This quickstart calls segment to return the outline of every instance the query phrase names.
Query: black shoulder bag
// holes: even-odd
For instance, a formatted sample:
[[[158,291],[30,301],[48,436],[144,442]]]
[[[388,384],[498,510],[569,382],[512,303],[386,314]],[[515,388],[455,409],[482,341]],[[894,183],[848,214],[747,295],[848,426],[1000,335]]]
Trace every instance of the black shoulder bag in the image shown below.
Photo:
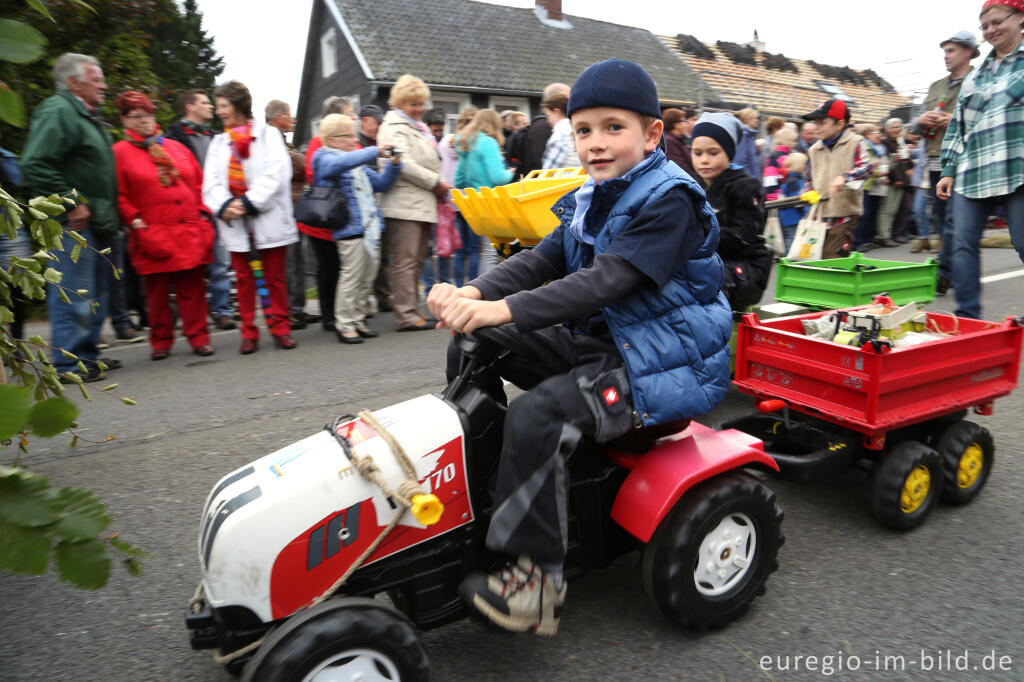
[[[294,207],[294,217],[296,221],[316,228],[332,229],[344,226],[349,222],[350,216],[346,196],[340,188],[328,186],[312,186],[306,189]]]

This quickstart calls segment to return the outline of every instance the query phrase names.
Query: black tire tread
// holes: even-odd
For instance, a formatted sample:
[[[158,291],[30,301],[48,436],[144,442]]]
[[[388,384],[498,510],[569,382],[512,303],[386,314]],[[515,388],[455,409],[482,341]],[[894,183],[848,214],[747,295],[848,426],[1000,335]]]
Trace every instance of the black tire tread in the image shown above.
[[[935,450],[920,442],[907,440],[896,445],[886,453],[874,472],[869,501],[872,514],[880,524],[898,530],[907,531],[921,526],[936,505],[941,494],[943,483],[943,468],[939,455]],[[928,466],[932,479],[930,486],[929,496],[918,510],[909,515],[900,510],[900,499],[902,490],[909,472],[919,464]]]
[[[415,629],[402,615],[382,604],[376,604],[371,600],[346,598],[324,602],[305,613],[297,614],[287,621],[267,639],[245,669],[244,682],[289,682],[302,680],[306,672],[302,663],[316,657],[329,655],[332,649],[363,647],[376,650],[388,656],[400,670],[403,682],[425,682],[429,677],[429,661]]]
[[[981,491],[987,481],[994,463],[994,441],[990,432],[984,427],[971,421],[959,421],[949,427],[938,440],[935,447],[942,461],[943,475],[944,482],[942,500],[948,504],[961,505],[971,502]],[[965,490],[958,487],[957,479],[960,457],[971,442],[977,442],[982,448],[984,455],[984,469],[975,485]]]
[[[765,594],[765,581],[778,567],[777,553],[786,541],[781,528],[784,514],[777,504],[774,493],[758,479],[741,472],[729,472],[700,483],[685,494],[681,501],[663,521],[643,552],[642,571],[645,590],[651,600],[661,612],[682,627],[699,631],[720,628],[738,618],[746,611],[755,597]],[[750,578],[740,589],[741,598],[726,608],[711,611],[695,608],[696,604],[688,603],[679,585],[671,581],[659,581],[655,576],[655,562],[680,563],[679,548],[691,543],[680,541],[686,538],[695,539],[702,526],[717,510],[741,497],[767,510],[767,528],[758,529],[758,542],[763,543],[775,538],[760,566],[756,567]],[[692,566],[686,565],[672,569],[685,575],[685,581],[692,581]],[[675,552],[668,547],[672,545],[676,547]],[[669,551],[669,557],[664,556],[664,551]],[[687,565],[691,555],[687,552]]]

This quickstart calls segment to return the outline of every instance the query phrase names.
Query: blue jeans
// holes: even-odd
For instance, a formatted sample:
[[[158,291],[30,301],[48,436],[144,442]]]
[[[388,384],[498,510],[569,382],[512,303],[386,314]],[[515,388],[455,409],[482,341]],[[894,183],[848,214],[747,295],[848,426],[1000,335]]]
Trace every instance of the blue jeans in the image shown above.
[[[480,238],[470,227],[460,213],[456,212],[456,223],[463,246],[460,250],[453,255],[455,286],[460,287],[477,277],[479,272],[480,248]]]
[[[102,249],[106,246],[90,229],[81,231],[90,248],[83,248],[77,263],[72,263],[70,256],[76,242],[66,233],[62,239],[64,251],[51,250],[58,260],[52,265],[63,274],[61,285],[67,292],[72,304],[64,303],[59,297],[57,287],[52,284],[47,286],[47,299],[51,330],[51,343],[55,349],[64,349],[74,354],[88,366],[93,366],[99,355],[96,345],[102,324],[106,316],[107,300],[107,271],[111,266],[107,260],[92,249]],[[52,362],[59,372],[75,370],[76,361],[67,359],[57,350],[52,353]],[[81,297],[73,292],[78,289],[86,289],[87,293]],[[94,303],[98,305],[94,314],[91,307]]]
[[[117,331],[126,331],[134,327],[134,325],[128,310],[126,289],[128,273],[125,264],[125,237],[120,236],[105,242],[112,249],[109,258],[119,271],[119,277],[115,278],[112,269],[108,267],[103,270],[108,294],[108,310],[113,328]]]
[[[31,254],[30,243],[25,231],[19,228],[13,240],[4,233],[0,233],[0,267],[8,268],[12,257],[29,258]],[[20,289],[14,285],[10,285],[11,293],[11,308],[14,318],[10,326],[10,332],[13,338],[23,339],[24,325],[26,314],[26,301]],[[0,220],[4,219],[3,210],[0,214]]]
[[[953,225],[953,212],[951,207],[952,199],[940,200],[935,193],[935,186],[941,178],[941,171],[929,171],[930,185],[928,195],[933,201],[935,221],[934,231],[942,241],[942,247],[939,254],[939,276],[952,280],[954,240]]]
[[[424,286],[425,295],[428,295],[434,283],[451,283],[452,280],[451,273],[452,256],[444,258],[436,256],[434,248],[434,236],[436,229],[436,224],[431,226],[431,236],[428,254],[423,264],[422,269],[421,280]]]
[[[856,229],[855,236],[855,246],[859,246],[866,243],[873,243],[876,236],[876,226],[877,218],[880,206],[885,197],[870,194],[865,192],[863,196],[863,212]]]
[[[954,191],[952,198],[952,221],[954,226],[953,267],[953,285],[957,306],[954,314],[981,320],[980,245],[980,240],[990,214],[999,201],[1003,201],[1011,240],[1020,258],[1024,263],[1024,186],[1020,186],[1013,194],[985,199],[970,199]]]
[[[293,317],[305,314],[306,294],[306,269],[303,249],[305,240],[303,233],[299,233],[299,241],[288,245],[286,263],[286,279],[288,291],[289,312]]]
[[[209,311],[215,317],[226,315],[230,317],[233,313],[229,298],[231,282],[228,273],[230,269],[230,256],[226,248],[215,233],[214,248],[214,260],[208,265],[209,293]]]
[[[929,200],[931,193],[918,189],[914,197],[914,201],[912,209],[912,214],[917,227],[917,235],[919,239],[927,239],[930,237],[931,229],[930,219],[928,214]]]
[[[798,224],[787,226],[782,224],[781,229],[784,240],[784,251],[782,255],[783,257],[788,253],[794,239]]]

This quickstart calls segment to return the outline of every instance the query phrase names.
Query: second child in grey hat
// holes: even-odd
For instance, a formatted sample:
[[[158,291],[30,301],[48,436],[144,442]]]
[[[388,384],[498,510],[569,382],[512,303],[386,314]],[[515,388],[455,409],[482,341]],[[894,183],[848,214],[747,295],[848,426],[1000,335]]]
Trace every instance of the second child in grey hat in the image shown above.
[[[730,161],[734,158],[737,145],[741,135],[741,123],[733,114],[721,112],[719,113],[706,113],[702,114],[692,129],[691,140],[701,137],[708,137],[715,140],[722,147]]]

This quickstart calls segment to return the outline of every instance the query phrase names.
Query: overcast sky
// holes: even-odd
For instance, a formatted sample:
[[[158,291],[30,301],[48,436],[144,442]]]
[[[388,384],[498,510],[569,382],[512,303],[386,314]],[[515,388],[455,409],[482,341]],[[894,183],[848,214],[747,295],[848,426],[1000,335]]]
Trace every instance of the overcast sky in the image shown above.
[[[689,33],[705,43],[720,40],[744,43],[752,39],[755,28],[768,51],[796,58],[861,69],[872,68],[905,94],[919,93],[945,73],[938,43],[959,30],[971,30],[980,38],[978,28],[981,0],[937,3],[907,2],[903,0],[862,0],[857,3],[801,3],[800,9],[782,9],[797,3],[733,0],[722,2],[699,2],[652,0],[563,0],[563,13],[644,28],[658,34]],[[214,37],[216,49],[226,60],[222,80],[239,79],[251,89],[256,112],[270,99],[283,98],[296,107],[310,13],[314,0],[241,0],[198,0],[207,32]],[[534,0],[483,0],[495,4],[518,7],[534,7]],[[628,58],[628,53],[612,49],[608,55]],[[484,37],[475,35],[464,39],[485,42]],[[989,47],[982,45],[982,54],[987,54]]]

